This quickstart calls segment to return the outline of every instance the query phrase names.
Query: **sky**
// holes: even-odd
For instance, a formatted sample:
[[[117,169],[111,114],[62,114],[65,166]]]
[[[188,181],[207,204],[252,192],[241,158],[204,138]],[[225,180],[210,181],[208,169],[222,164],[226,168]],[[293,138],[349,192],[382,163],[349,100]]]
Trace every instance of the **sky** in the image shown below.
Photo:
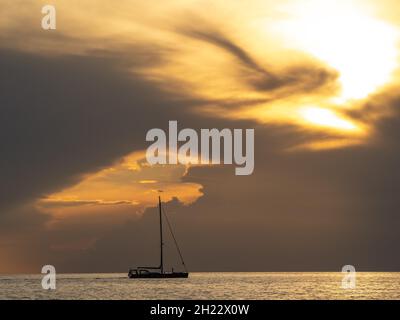
[[[56,8],[57,30],[43,30],[41,7],[51,3],[39,0],[0,0],[0,273],[39,273],[43,265],[55,265],[57,272],[125,272],[132,266],[158,264],[157,198],[160,192],[189,271],[340,271],[343,265],[353,265],[359,271],[400,271],[400,259],[396,247],[400,240],[399,198],[400,128],[400,58],[400,5],[394,0],[325,1],[307,0],[260,0],[240,1],[179,0],[157,1],[120,0],[50,1]],[[150,165],[146,160],[146,133],[153,128],[168,129],[168,121],[177,120],[179,128],[255,129],[255,170],[250,176],[236,176],[232,165]],[[176,266],[172,240],[166,238],[167,267]]]

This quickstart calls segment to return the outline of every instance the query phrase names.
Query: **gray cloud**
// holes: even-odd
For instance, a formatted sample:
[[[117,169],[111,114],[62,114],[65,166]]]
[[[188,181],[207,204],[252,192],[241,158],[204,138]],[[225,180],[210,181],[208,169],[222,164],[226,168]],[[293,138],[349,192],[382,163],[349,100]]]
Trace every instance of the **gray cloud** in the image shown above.
[[[308,65],[302,65],[291,67],[278,73],[269,71],[252,57],[245,49],[231,40],[227,36],[203,22],[198,22],[201,24],[195,28],[187,27],[183,29],[182,33],[187,36],[213,45],[229,53],[239,61],[240,65],[244,66],[248,72],[245,78],[255,90],[264,91],[272,91],[281,90],[277,94],[276,98],[304,93],[310,93],[310,91],[326,90],[330,90],[330,94],[338,89],[337,79],[338,75],[336,71],[332,70],[318,62]]]
[[[188,265],[192,270],[211,271],[322,271],[339,271],[344,264],[354,264],[358,270],[383,270],[394,271],[400,269],[400,260],[395,252],[395,245],[400,239],[397,231],[400,226],[397,215],[399,203],[396,185],[400,184],[400,175],[397,170],[400,155],[399,151],[384,143],[360,147],[314,152],[281,153],[269,142],[296,139],[296,132],[282,136],[270,128],[258,128],[257,133],[256,171],[253,176],[235,177],[228,167],[192,168],[185,180],[203,184],[204,196],[191,206],[183,206],[176,200],[166,205]],[[155,209],[148,209],[143,219],[130,222],[97,242],[95,246],[83,255],[83,259],[91,266],[89,262],[103,256],[113,257],[111,264],[103,259],[98,271],[111,270],[125,271],[127,265],[133,266],[157,261],[157,217]],[[178,260],[170,247],[170,267]],[[389,121],[400,122],[400,115]],[[112,253],[112,248],[119,248],[117,253]],[[378,130],[387,127],[383,124],[378,126]],[[398,129],[390,134],[399,135]]]
[[[179,103],[170,99],[167,95],[150,83],[125,71],[120,62],[104,57],[67,56],[54,58],[38,56],[3,50],[0,54],[0,66],[3,71],[0,76],[0,86],[2,90],[0,97],[0,127],[1,145],[0,174],[2,178],[0,185],[0,206],[3,208],[24,202],[28,202],[77,182],[81,179],[83,174],[99,170],[132,151],[145,148],[145,134],[149,128],[165,124],[165,120],[179,112],[179,108],[189,108],[193,102],[186,100]]]
[[[166,128],[168,120],[177,120],[182,126],[194,128],[254,127],[255,123],[202,117],[191,113],[193,107],[209,102],[163,92],[157,85],[133,73],[128,73],[126,66],[135,61],[140,66],[160,63],[164,53],[150,48],[151,55],[146,55],[146,49],[132,47],[129,60],[125,54],[95,52],[90,56],[67,56],[47,57],[6,50],[0,51],[0,127],[1,147],[0,168],[0,199],[2,235],[26,235],[26,240],[14,244],[21,252],[27,252],[26,263],[41,265],[54,260],[62,272],[79,271],[125,271],[128,267],[156,261],[157,239],[155,208],[147,209],[142,219],[132,218],[123,225],[109,230],[107,225],[96,224],[84,218],[60,230],[48,231],[44,227],[50,218],[29,204],[37,199],[79,182],[85,174],[104,168],[128,153],[145,148],[145,132],[154,127]],[[362,269],[399,270],[400,264],[392,246],[399,241],[397,211],[399,204],[397,186],[400,182],[398,141],[400,115],[397,111],[398,99],[394,98],[384,106],[393,109],[391,116],[377,123],[375,137],[365,145],[338,150],[286,153],[281,151],[300,144],[322,134],[306,132],[289,126],[256,127],[256,172],[250,177],[235,177],[231,167],[211,167],[191,168],[185,180],[203,184],[204,196],[191,206],[184,206],[176,200],[170,202],[167,208],[191,270],[339,270],[343,264],[353,264]],[[204,32],[191,35],[229,52],[243,65],[256,75],[254,85],[257,90],[288,89],[288,95],[334,84],[336,75],[314,66],[297,67],[280,74],[266,72],[243,48],[217,33]],[[67,253],[54,248],[55,243],[68,243],[97,239],[94,246]],[[250,101],[225,101],[226,105],[245,106]],[[128,205],[120,209],[127,213]]]

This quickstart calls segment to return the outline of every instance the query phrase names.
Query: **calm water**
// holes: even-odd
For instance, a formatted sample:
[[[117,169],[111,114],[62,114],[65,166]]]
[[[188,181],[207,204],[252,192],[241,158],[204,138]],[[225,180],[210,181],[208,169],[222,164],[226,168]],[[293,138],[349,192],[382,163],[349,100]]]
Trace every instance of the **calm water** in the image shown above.
[[[41,275],[0,276],[0,299],[400,299],[400,273],[357,273],[356,289],[341,289],[341,282],[343,275],[339,273],[191,273],[189,279],[166,279],[162,280],[152,279],[127,279],[125,274],[67,274],[57,275],[57,289],[53,291],[44,291],[41,286]]]

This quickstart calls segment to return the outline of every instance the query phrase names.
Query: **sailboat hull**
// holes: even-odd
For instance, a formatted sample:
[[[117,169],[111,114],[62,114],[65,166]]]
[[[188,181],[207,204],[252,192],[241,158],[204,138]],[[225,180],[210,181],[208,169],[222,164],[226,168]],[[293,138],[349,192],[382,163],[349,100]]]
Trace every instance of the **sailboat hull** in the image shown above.
[[[128,276],[129,278],[134,279],[142,278],[147,279],[156,279],[175,278],[188,278],[189,274],[190,273],[183,272],[163,273],[157,273],[153,272],[151,273],[139,274],[133,273],[129,273]]]

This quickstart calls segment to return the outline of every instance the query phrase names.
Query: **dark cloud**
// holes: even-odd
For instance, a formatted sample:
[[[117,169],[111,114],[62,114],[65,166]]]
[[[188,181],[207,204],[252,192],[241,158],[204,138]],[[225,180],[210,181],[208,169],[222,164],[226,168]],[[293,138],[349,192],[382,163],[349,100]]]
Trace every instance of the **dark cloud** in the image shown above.
[[[0,78],[0,130],[1,144],[0,175],[2,179],[0,186],[0,204],[2,208],[30,201],[78,182],[84,174],[96,171],[108,165],[134,150],[145,148],[145,133],[151,128],[166,124],[164,120],[172,117],[179,112],[179,108],[189,108],[193,102],[186,100],[179,103],[171,99],[154,85],[126,71],[121,67],[124,62],[105,57],[66,56],[57,58],[38,56],[3,50],[0,54],[0,67],[2,71]]]
[[[353,264],[359,270],[385,270],[394,271],[400,269],[400,259],[395,252],[395,245],[400,239],[397,231],[400,226],[398,215],[399,200],[397,186],[400,182],[400,175],[397,170],[400,152],[382,143],[378,145],[312,152],[280,153],[269,140],[286,139],[282,136],[277,137],[270,128],[259,128],[257,132],[256,169],[252,176],[242,177],[234,176],[230,167],[204,167],[192,168],[185,180],[202,183],[204,196],[191,206],[184,206],[175,200],[166,205],[188,265],[192,270],[211,271],[322,271],[339,271],[344,264]],[[112,262],[102,259],[97,271],[114,270],[124,271],[127,265],[134,266],[146,263],[157,263],[157,217],[155,209],[148,209],[142,220],[130,222],[97,242],[95,246],[82,256],[89,266],[91,261],[105,256],[112,257]],[[169,266],[178,260],[171,246]],[[391,120],[397,123],[400,119],[400,114]],[[398,136],[400,132],[396,130],[390,134]],[[118,252],[112,252],[112,248],[118,248]]]
[[[213,45],[227,52],[237,59],[241,66],[245,67],[245,80],[251,85],[253,89],[260,91],[280,91],[275,98],[282,98],[285,96],[306,93],[310,94],[312,90],[316,91],[321,90],[330,91],[330,95],[338,89],[337,81],[338,77],[337,72],[327,67],[316,61],[312,64],[310,63],[292,67],[276,72],[269,71],[252,57],[246,50],[222,33],[204,23],[203,23],[195,29],[189,27],[184,29],[183,34],[187,36]]]
[[[238,59],[241,63],[254,71],[259,73],[271,79],[271,81],[277,81],[276,77],[272,74],[267,71],[261,66],[242,48],[226,37],[219,33],[215,31],[191,30],[187,30],[184,34],[190,37],[194,38],[213,44],[222,49],[230,53]]]
[[[208,102],[164,92],[155,84],[127,71],[127,66],[142,66],[162,62],[162,52],[146,56],[146,48],[131,48],[130,56],[97,52],[91,56],[67,56],[47,57],[4,50],[0,52],[0,128],[1,146],[0,169],[0,199],[2,236],[14,235],[19,240],[8,244],[19,249],[25,265],[39,267],[53,262],[61,272],[81,271],[124,271],[130,266],[157,263],[157,222],[155,208],[147,209],[142,218],[132,218],[121,226],[95,223],[93,217],[81,218],[59,229],[48,230],[44,227],[50,218],[29,204],[39,198],[79,182],[84,175],[104,168],[128,153],[145,148],[145,133],[152,128],[166,128],[169,120],[177,120],[180,126],[195,128],[239,128],[254,127],[254,123],[201,117],[191,112],[193,108]],[[400,222],[397,216],[399,204],[397,186],[400,182],[399,163],[400,114],[396,111],[400,100],[394,98],[383,105],[391,111],[390,116],[377,122],[375,135],[365,145],[337,150],[282,152],[320,135],[289,126],[274,126],[256,127],[256,157],[254,174],[247,177],[236,177],[232,166],[191,168],[185,180],[202,184],[204,196],[190,206],[184,206],[175,199],[166,206],[189,267],[193,270],[240,270],[244,271],[291,270],[339,270],[344,264],[354,264],[358,270],[399,270],[400,260],[394,251]],[[244,49],[221,35],[206,32],[192,35],[228,51],[257,76],[253,86],[259,90],[271,90],[295,86],[302,92],[333,83],[335,76],[329,71],[314,66],[294,68],[279,74],[265,71]],[[129,205],[120,209],[110,208],[110,215],[130,211]],[[80,250],[62,251],[75,242]],[[227,104],[246,105],[247,101],[226,101]]]
[[[134,72],[136,67],[153,66],[161,61],[162,55],[158,57],[153,46],[146,56],[147,47],[131,48],[130,55],[100,51],[93,52],[92,56],[82,55],[49,56],[5,50],[0,51],[0,65],[2,72],[0,76],[0,127],[1,147],[0,168],[0,207],[1,243],[9,245],[11,250],[24,257],[22,265],[29,269],[28,257],[32,257],[32,264],[44,261],[63,261],[67,258],[51,249],[55,244],[89,240],[101,236],[110,226],[110,219],[101,218],[105,223],[94,222],[92,218],[80,218],[82,226],[75,220],[63,229],[53,233],[46,226],[53,219],[34,205],[37,200],[80,182],[86,175],[109,166],[131,152],[144,149],[147,145],[145,138],[146,132],[153,128],[167,128],[169,119],[179,121],[180,125],[193,128],[222,127],[222,120],[200,119],[190,111],[202,102],[183,95],[165,93],[154,83],[147,81]],[[126,205],[120,205],[127,211]],[[31,254],[25,255],[27,249]],[[35,249],[37,254],[33,257]]]

